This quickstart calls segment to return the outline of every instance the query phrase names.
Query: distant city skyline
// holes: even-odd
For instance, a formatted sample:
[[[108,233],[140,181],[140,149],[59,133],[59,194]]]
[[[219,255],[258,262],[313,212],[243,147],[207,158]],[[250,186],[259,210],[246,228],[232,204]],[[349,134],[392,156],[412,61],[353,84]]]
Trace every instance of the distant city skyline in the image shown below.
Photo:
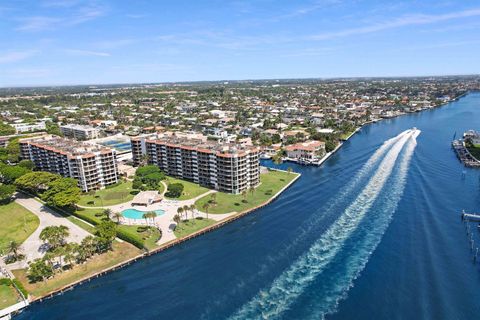
[[[0,87],[22,86],[170,82],[257,79],[307,78],[431,76],[480,73],[478,54],[480,47],[480,4],[475,1],[381,1],[343,1],[339,0],[293,1],[260,0],[256,1],[181,1],[162,3],[147,1],[124,2],[85,0],[26,0],[0,3]]]

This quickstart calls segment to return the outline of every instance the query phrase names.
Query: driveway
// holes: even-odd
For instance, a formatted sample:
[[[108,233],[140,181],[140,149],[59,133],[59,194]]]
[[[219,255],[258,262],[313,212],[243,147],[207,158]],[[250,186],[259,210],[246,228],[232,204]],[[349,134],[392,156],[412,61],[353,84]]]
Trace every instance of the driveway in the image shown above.
[[[21,268],[27,267],[27,263],[37,258],[41,258],[45,253],[45,249],[43,245],[43,241],[40,240],[39,235],[44,228],[48,226],[58,226],[63,225],[68,227],[70,234],[66,242],[75,242],[80,243],[83,238],[91,234],[86,231],[33,198],[18,193],[15,202],[19,204],[39,217],[40,222],[39,226],[31,236],[21,245],[23,253],[26,255],[26,259],[22,260],[22,261],[9,266],[10,269]]]

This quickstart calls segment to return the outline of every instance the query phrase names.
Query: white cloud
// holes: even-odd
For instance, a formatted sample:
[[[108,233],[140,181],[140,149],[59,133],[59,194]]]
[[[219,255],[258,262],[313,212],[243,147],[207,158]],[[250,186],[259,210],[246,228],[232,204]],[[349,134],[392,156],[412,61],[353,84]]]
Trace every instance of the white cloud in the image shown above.
[[[339,31],[329,32],[322,33],[308,37],[310,40],[325,40],[342,37],[379,32],[385,30],[402,27],[431,24],[439,22],[447,21],[456,19],[480,16],[480,9],[472,9],[468,10],[437,15],[431,15],[419,14],[403,16],[387,22],[376,23],[374,24],[362,27],[347,29]]]
[[[88,56],[107,57],[111,56],[111,54],[106,52],[91,51],[87,50],[71,49],[66,49],[65,52],[66,52],[73,55]]]
[[[46,3],[53,7],[61,7],[66,10],[66,13],[62,11],[62,13],[57,16],[40,16],[22,17],[17,19],[21,24],[17,27],[16,31],[23,31],[34,32],[46,30],[52,30],[61,28],[74,26],[100,17],[106,14],[106,8],[90,2],[84,3],[80,1],[54,1]]]
[[[11,63],[23,60],[28,58],[36,54],[38,52],[35,50],[29,50],[27,51],[13,51],[1,54],[0,55],[0,63]]]

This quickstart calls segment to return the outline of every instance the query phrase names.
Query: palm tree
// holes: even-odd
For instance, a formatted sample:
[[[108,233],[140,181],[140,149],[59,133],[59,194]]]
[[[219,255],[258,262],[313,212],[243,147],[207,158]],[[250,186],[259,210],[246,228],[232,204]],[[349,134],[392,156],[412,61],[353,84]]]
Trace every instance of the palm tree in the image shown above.
[[[188,220],[188,216],[189,206],[187,205],[185,205],[182,207],[185,214],[187,220]]]
[[[245,190],[243,190],[241,194],[243,198],[243,202],[247,202],[246,197],[247,199],[247,191]]]
[[[175,225],[180,226],[180,223],[181,219],[179,215],[177,214],[173,217],[173,221],[177,224]]]
[[[255,192],[255,188],[253,186],[249,188],[249,190],[252,196],[253,196]]]
[[[12,255],[16,261],[20,256],[19,251],[21,250],[21,246],[20,245],[17,241],[14,240],[10,242],[8,246],[8,253]]]
[[[118,212],[114,212],[113,215],[116,219],[117,220],[117,224],[120,224],[120,220],[123,216],[120,212],[116,211]]]
[[[110,217],[112,214],[112,210],[107,208],[108,209],[103,210],[103,212],[104,216],[108,219],[110,219]]]
[[[177,212],[180,216],[181,217],[183,213],[184,209],[182,207],[178,207],[180,208],[177,208]]]
[[[210,196],[212,204],[216,204],[216,192],[215,192],[210,195]]]
[[[195,204],[191,204],[189,207],[189,208],[192,212],[192,216],[194,217],[194,214],[196,209],[196,205]]]
[[[207,217],[208,220],[208,212],[210,205],[207,203],[209,202],[206,203],[201,207],[205,210]]]

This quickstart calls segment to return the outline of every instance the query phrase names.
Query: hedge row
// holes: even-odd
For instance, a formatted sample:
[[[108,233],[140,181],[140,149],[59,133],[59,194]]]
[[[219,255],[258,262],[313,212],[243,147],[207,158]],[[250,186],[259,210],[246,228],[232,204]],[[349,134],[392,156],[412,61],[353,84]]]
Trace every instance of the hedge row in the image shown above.
[[[139,239],[135,237],[129,233],[121,229],[117,229],[117,237],[132,244],[138,248],[141,249],[146,249],[144,245],[144,242]]]
[[[136,238],[129,233],[119,228],[116,229],[117,237],[132,244],[140,249],[145,249],[144,243],[140,239]],[[74,215],[81,219],[86,221],[92,224],[93,225],[97,225],[99,224],[98,220],[95,219],[87,215],[82,214],[77,211],[76,211],[72,213]]]
[[[26,299],[28,296],[28,292],[23,285],[18,279],[13,279],[12,281],[13,283],[17,288],[23,295]]]
[[[20,281],[17,279],[1,278],[0,281],[0,285],[15,286],[23,295],[26,299],[28,296],[28,292]]]

